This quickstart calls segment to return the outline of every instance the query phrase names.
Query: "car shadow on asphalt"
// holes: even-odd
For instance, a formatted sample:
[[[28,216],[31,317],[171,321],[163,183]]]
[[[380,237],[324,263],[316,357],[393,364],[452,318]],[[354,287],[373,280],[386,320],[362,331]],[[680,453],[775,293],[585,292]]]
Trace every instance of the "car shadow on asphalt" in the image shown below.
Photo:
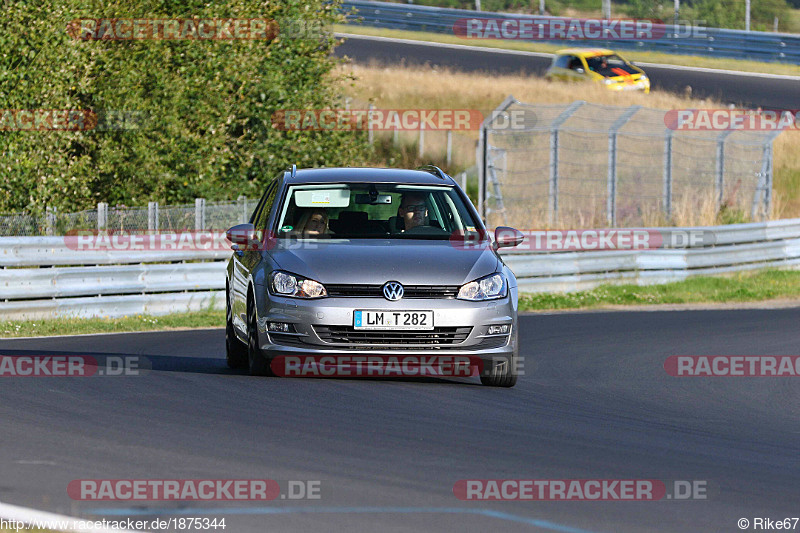
[[[88,350],[76,351],[43,350],[1,349],[0,354],[0,377],[27,377],[29,371],[38,375],[49,376],[48,372],[64,377],[80,377],[105,376],[126,377],[141,376],[151,372],[168,372],[202,374],[213,374],[223,376],[236,376],[252,379],[271,379],[248,375],[247,369],[229,369],[224,358],[160,355],[149,355],[126,353],[93,352]],[[424,377],[412,376],[367,376],[363,377],[343,376],[309,376],[301,377],[271,378],[290,380],[383,381],[455,385],[481,385],[473,378],[445,378],[433,376]],[[26,359],[39,359],[40,366],[26,362],[19,365]],[[47,358],[55,358],[66,361],[64,365],[57,364],[55,359],[43,360]],[[76,370],[70,375],[70,367]],[[5,359],[11,360],[8,364]]]

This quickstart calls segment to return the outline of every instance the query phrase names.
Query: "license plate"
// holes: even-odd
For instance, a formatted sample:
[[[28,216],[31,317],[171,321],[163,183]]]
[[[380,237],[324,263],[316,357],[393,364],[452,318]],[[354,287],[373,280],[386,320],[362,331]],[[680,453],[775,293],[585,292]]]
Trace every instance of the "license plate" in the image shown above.
[[[420,311],[356,310],[354,313],[354,329],[391,330],[432,330],[434,326],[433,321],[434,315],[433,311]]]

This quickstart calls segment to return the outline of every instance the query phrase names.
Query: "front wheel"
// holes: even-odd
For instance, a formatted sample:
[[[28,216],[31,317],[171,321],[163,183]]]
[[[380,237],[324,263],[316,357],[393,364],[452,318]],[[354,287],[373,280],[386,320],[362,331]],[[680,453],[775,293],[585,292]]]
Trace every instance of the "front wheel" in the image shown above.
[[[249,298],[248,305],[247,319],[248,329],[248,353],[249,373],[253,376],[270,376],[274,375],[271,370],[270,364],[259,348],[258,343],[257,321],[254,302]]]
[[[225,337],[226,343],[226,362],[228,367],[234,369],[246,367],[248,363],[248,347],[237,338],[234,330],[231,303],[230,299],[226,293],[226,333]]]

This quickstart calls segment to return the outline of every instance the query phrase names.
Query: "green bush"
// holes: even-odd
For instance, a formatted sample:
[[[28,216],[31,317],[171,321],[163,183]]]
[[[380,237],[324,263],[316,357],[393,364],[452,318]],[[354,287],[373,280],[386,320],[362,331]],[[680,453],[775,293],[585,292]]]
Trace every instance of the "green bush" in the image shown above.
[[[213,3],[197,0],[121,0],[111,3],[94,0],[6,0],[0,26],[0,109],[80,109],[137,112],[136,129],[109,131],[0,131],[0,211],[41,211],[47,204],[63,211],[89,208],[99,201],[139,206],[152,199],[167,203],[191,202],[193,198],[226,199],[240,195],[259,196],[265,182],[293,163],[303,167],[361,163],[369,152],[365,135],[348,132],[280,132],[272,126],[271,117],[276,110],[342,106],[331,72],[336,60],[330,54],[337,41],[329,32],[315,38],[279,38],[272,40],[95,41],[74,39],[65,31],[70,20],[82,18],[200,18],[261,18],[298,20],[327,27],[340,20],[338,0],[284,0],[277,2],[246,0]]]
[[[745,29],[745,3],[741,0],[696,0],[691,7],[692,18],[705,21],[705,25],[709,27],[718,27],[736,29]],[[789,7],[785,0],[759,0],[751,2],[751,30],[762,31],[772,31],[775,16],[786,25],[789,19]]]

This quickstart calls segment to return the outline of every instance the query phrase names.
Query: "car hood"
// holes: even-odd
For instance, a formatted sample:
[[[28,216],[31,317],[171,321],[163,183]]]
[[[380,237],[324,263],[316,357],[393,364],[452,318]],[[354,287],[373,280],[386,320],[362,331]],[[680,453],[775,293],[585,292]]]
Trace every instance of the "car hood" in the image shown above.
[[[459,285],[498,271],[499,261],[489,246],[470,248],[459,247],[449,241],[427,240],[407,240],[357,239],[340,241],[310,241],[304,242],[279,240],[270,253],[281,269],[325,283],[336,284],[382,284],[388,281],[396,281],[409,285]]]

